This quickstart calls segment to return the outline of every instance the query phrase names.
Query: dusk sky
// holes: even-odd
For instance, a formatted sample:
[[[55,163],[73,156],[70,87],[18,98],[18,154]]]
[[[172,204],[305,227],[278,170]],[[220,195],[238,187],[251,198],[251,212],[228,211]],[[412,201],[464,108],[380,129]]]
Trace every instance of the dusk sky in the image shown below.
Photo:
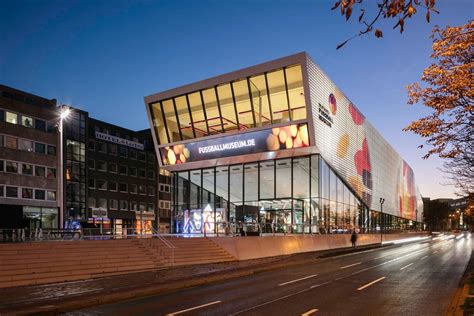
[[[329,10],[335,1],[74,1],[41,1],[1,0],[0,6],[0,83],[89,111],[92,117],[136,130],[148,128],[143,96],[305,50],[332,79],[413,168],[422,195],[433,198],[454,196],[454,188],[441,185],[443,174],[437,170],[443,162],[439,159],[421,160],[425,151],[417,148],[423,142],[421,138],[402,131],[410,122],[428,113],[421,105],[408,107],[405,86],[419,79],[424,68],[430,64],[431,41],[429,37],[433,26],[460,25],[473,18],[474,0],[448,0],[436,2],[440,15],[432,15],[431,24],[426,23],[423,11],[407,22],[404,34],[392,30],[393,21],[381,23],[384,39],[377,39],[373,36],[357,38],[340,50],[336,50],[337,45],[358,31],[356,11],[348,24],[338,11]],[[376,1],[363,1],[368,6],[373,6]]]

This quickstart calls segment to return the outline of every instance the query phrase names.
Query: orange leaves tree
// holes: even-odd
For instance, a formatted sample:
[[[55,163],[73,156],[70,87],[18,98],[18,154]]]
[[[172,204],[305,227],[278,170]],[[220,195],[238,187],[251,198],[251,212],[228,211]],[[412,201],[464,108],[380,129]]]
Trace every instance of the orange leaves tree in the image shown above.
[[[429,149],[423,158],[425,159],[434,154],[446,159],[443,169],[456,187],[466,194],[474,192],[474,92],[473,85],[474,63],[474,21],[470,21],[466,24],[458,27],[448,27],[442,29],[437,26],[433,29],[432,37],[433,41],[431,58],[435,61],[425,69],[421,78],[421,83],[413,83],[407,87],[409,99],[408,104],[412,105],[420,102],[431,110],[430,114],[413,122],[404,129],[419,135],[425,139]]]
[[[379,2],[368,0],[368,4],[377,4],[377,10],[375,16],[371,18],[367,18],[365,14],[367,9],[363,7],[363,0],[339,0],[333,5],[332,10],[340,9],[341,16],[345,16],[346,20],[349,20],[355,10],[359,10],[358,17],[358,22],[362,27],[357,34],[356,34],[337,46],[338,49],[345,45],[349,41],[353,38],[374,32],[374,35],[378,38],[383,38],[383,31],[379,28],[374,28],[380,19],[390,19],[394,21],[393,29],[399,29],[400,33],[403,33],[406,20],[417,14],[419,9],[423,9],[426,13],[425,18],[429,24],[431,12],[439,13],[435,8],[435,0],[383,0]]]

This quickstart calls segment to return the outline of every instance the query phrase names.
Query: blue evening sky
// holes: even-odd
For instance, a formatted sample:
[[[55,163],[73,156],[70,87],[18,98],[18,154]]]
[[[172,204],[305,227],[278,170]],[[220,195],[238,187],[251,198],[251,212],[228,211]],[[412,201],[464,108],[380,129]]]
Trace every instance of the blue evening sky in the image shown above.
[[[419,79],[423,70],[430,62],[429,55],[431,50],[430,31],[434,25],[461,25],[473,18],[474,2],[470,0],[450,0],[438,1],[438,8],[441,14],[432,16],[430,25],[425,22],[424,12],[406,23],[406,30],[402,35],[390,29],[394,22],[381,24],[385,38],[363,37],[354,40],[338,51],[334,47],[357,31],[357,11],[349,24],[337,12],[329,9],[336,0],[324,1],[309,0],[289,1],[124,1],[116,0],[92,1],[0,0],[0,83],[7,85],[89,111],[92,117],[132,129],[141,129],[149,127],[144,109],[143,96],[301,51],[307,51],[413,168],[422,194],[433,198],[453,196],[453,187],[439,185],[443,176],[437,169],[441,166],[441,160],[432,158],[426,161],[420,158],[424,152],[416,147],[423,141],[418,137],[401,131],[403,127],[427,112],[422,106],[410,107],[406,105],[406,85]],[[373,6],[376,0],[366,0],[366,6]]]

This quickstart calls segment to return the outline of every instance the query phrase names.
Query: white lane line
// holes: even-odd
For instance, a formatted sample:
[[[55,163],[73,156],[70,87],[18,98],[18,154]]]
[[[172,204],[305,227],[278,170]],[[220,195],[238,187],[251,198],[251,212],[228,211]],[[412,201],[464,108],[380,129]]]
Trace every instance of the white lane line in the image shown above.
[[[170,316],[172,316],[184,313],[190,311],[198,309],[209,306],[214,305],[222,302],[220,301],[216,301],[212,302],[197,306],[183,310],[167,314],[165,315]]]
[[[303,316],[308,316],[313,314],[317,312],[319,310],[317,309],[312,309],[300,315]]]
[[[387,277],[382,277],[380,278],[375,280],[365,285],[358,288],[357,290],[360,291],[380,281],[381,281]]]
[[[328,284],[332,282],[333,281],[329,281],[322,283],[311,286],[310,289],[312,289]]]
[[[318,276],[316,275],[318,274],[315,274],[311,275],[298,279],[282,283],[277,286],[281,286],[297,282],[311,278]]]
[[[421,260],[423,260],[428,257],[427,255],[425,256],[420,259]]]
[[[344,269],[354,266],[361,264],[363,262],[358,262],[353,264],[352,264],[341,267],[340,268],[340,269]]]
[[[415,263],[411,263],[407,265],[399,269],[402,270],[403,270],[414,264]]]

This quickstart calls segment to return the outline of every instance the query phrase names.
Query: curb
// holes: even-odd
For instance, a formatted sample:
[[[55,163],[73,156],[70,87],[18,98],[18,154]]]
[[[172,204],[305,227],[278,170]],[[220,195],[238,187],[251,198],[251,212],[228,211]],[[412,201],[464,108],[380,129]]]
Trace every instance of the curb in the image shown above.
[[[471,271],[474,271],[474,255],[473,257],[474,252],[471,252],[471,256],[467,265],[464,273],[460,280],[459,285],[446,313],[447,316],[464,316],[464,311],[461,305],[463,305],[466,299],[469,295],[469,285],[467,282]]]

